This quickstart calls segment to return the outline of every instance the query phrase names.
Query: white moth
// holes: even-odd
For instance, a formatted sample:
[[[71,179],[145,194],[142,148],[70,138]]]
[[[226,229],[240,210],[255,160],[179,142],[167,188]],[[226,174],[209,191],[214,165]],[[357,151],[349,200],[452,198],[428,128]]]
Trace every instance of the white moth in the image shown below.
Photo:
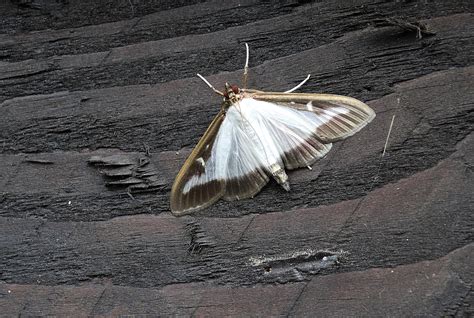
[[[209,206],[221,198],[228,200],[237,200],[255,196],[272,177],[288,192],[290,187],[285,169],[308,167],[329,152],[333,142],[349,137],[360,130],[375,117],[374,111],[364,103],[354,98],[328,94],[291,93],[308,81],[309,76],[293,89],[282,93],[261,91],[237,87],[226,83],[224,92],[217,91],[205,78],[197,74],[207,85],[223,98],[221,110],[212,122],[184,164],[177,176],[171,191],[171,212],[178,216],[191,213]],[[247,43],[247,56],[244,72],[244,88],[247,81],[249,52]]]

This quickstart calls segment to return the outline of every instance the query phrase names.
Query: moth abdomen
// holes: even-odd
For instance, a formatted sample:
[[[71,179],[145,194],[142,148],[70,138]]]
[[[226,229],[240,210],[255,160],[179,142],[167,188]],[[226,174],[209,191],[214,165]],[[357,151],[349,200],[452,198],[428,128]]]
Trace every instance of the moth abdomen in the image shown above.
[[[270,172],[273,177],[286,191],[290,191],[290,186],[288,180],[288,176],[285,171],[283,167],[279,164],[277,163],[273,163],[269,168]]]

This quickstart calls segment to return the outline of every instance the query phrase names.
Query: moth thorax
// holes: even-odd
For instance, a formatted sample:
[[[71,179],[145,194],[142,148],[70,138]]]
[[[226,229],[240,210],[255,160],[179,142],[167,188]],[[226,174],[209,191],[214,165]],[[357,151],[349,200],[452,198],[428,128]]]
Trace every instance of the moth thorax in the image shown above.
[[[288,177],[285,171],[278,163],[273,163],[269,168],[270,172],[274,178],[286,191],[290,190],[289,182],[288,181]]]

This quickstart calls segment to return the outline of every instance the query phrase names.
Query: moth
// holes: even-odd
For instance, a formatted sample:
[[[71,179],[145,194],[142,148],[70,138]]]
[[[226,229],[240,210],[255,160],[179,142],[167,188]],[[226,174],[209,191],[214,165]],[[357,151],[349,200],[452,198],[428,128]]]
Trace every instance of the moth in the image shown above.
[[[212,90],[223,97],[221,109],[183,165],[172,186],[170,204],[172,213],[177,216],[188,214],[208,207],[220,199],[231,201],[254,197],[267,183],[271,177],[286,191],[291,190],[286,170],[310,166],[329,152],[333,143],[353,135],[374,119],[375,113],[368,105],[354,98],[339,95],[307,93],[292,93],[309,79],[309,75],[305,80],[291,90],[284,92],[267,92],[246,88],[248,73],[249,49],[245,43],[247,54],[243,77],[243,89],[227,83],[223,92],[216,89],[201,75],[197,74]]]

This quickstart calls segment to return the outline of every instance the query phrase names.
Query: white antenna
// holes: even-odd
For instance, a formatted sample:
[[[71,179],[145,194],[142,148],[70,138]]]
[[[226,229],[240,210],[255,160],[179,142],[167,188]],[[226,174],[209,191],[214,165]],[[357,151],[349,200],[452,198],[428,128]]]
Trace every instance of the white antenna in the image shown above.
[[[224,96],[224,94],[218,90],[214,88],[210,82],[206,80],[203,76],[198,73],[199,74],[196,74],[199,78],[205,82],[213,91],[222,96]]]
[[[247,43],[245,43],[246,49],[246,59],[244,69],[243,78],[242,85],[243,83],[243,88],[247,88],[248,75],[249,65],[249,47]]]
[[[247,43],[245,43],[246,49],[246,60],[244,68],[244,74],[245,76],[248,72],[249,64],[249,47]]]
[[[310,77],[310,74],[308,74],[308,76],[300,83],[295,87],[291,89],[284,92],[285,93],[290,93],[298,89],[308,81]]]

